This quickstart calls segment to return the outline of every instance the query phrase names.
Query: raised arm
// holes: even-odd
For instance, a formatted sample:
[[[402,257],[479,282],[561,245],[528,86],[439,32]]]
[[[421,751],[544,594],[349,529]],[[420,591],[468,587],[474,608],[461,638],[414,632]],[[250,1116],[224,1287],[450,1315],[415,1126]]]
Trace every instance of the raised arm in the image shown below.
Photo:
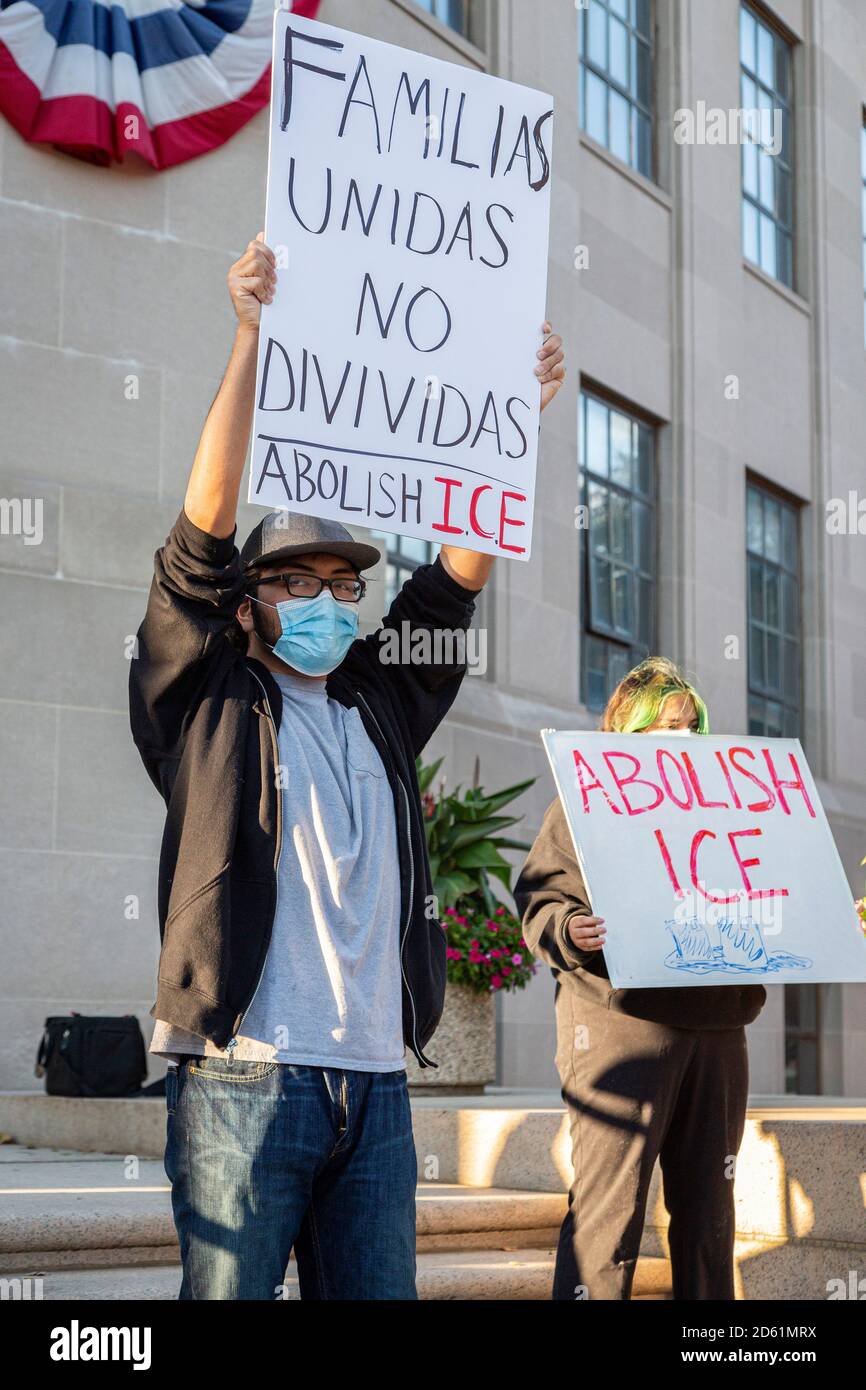
[[[228,284],[238,323],[231,355],[223,379],[204,426],[188,483],[184,504],[186,515],[199,529],[219,538],[230,537],[235,527],[240,486],[245,463],[254,408],[256,366],[261,304],[271,302],[276,281],[275,257],[259,234],[229,271]]]
[[[229,288],[238,324],[230,361],[201,435],[182,510],[164,545],[157,551],[146,613],[137,635],[136,653],[130,668],[129,696],[132,733],[152,780],[164,793],[168,784],[164,773],[184,737],[187,715],[214,674],[216,664],[237,659],[224,637],[242,596],[243,578],[234,538],[238,497],[246,455],[254,401],[258,327],[261,304],[271,299],[275,273],[272,253],[257,239],[229,271]]]

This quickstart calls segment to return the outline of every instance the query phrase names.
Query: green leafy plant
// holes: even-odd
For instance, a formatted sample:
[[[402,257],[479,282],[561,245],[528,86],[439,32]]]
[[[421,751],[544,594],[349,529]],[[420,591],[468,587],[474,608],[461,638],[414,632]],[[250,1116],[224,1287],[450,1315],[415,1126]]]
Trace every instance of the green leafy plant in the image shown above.
[[[460,786],[447,796],[441,788],[438,797],[430,789],[443,760],[424,766],[419,758],[416,765],[424,812],[424,820],[434,893],[442,913],[447,908],[472,907],[478,899],[490,915],[498,904],[490,888],[490,876],[497,878],[510,894],[512,867],[501,851],[505,849],[529,850],[528,844],[504,836],[501,832],[518,823],[521,817],[497,815],[499,811],[534,783],[534,777],[488,796],[478,784],[462,793]]]
[[[492,893],[491,878],[498,880],[510,895],[513,867],[503,854],[504,849],[527,851],[530,845],[503,834],[522,818],[498,813],[535,782],[534,777],[489,795],[479,786],[477,761],[473,786],[463,792],[459,785],[447,796],[442,784],[436,794],[432,788],[443,759],[425,766],[418,758],[417,769],[434,893],[447,939],[447,978],[451,983],[463,985],[481,994],[525,987],[536,968],[522,935],[519,919]]]

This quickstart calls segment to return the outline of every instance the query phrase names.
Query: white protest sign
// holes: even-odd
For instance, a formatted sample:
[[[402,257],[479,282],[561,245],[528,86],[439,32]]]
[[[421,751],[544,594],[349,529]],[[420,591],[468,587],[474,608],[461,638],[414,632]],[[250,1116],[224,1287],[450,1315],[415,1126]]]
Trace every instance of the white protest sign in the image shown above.
[[[552,98],[528,88],[278,10],[275,14],[266,240],[278,257],[275,301],[262,309],[249,501],[524,560],[530,554],[540,396],[536,353],[543,340],[550,189]]]
[[[796,739],[545,731],[542,735],[595,915],[606,919],[605,959],[613,987],[641,987],[866,981],[866,940],[859,926],[849,886],[801,746]]]

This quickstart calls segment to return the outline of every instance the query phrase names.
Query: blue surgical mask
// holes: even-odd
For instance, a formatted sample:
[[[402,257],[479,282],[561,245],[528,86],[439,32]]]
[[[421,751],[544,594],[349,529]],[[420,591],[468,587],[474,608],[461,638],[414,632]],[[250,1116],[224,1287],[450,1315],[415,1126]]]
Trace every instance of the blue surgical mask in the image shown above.
[[[288,599],[273,605],[253,597],[255,601],[277,609],[282,629],[281,636],[271,648],[274,654],[294,669],[308,676],[324,676],[339,666],[356,636],[359,622],[359,608],[357,604],[336,601],[328,589],[324,589],[317,597],[308,599]]]

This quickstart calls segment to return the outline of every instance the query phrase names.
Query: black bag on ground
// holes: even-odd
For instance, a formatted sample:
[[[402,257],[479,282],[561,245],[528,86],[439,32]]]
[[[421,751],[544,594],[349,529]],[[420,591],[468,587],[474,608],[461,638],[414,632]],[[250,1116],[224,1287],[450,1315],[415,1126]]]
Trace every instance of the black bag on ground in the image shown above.
[[[84,1016],[73,1013],[69,1016],[55,1016],[46,1019],[37,1055],[35,1073],[37,1077],[45,1076],[46,1092],[50,1095],[81,1097],[128,1097],[138,1094],[146,1077],[147,1066],[143,1035],[136,1016]]]

